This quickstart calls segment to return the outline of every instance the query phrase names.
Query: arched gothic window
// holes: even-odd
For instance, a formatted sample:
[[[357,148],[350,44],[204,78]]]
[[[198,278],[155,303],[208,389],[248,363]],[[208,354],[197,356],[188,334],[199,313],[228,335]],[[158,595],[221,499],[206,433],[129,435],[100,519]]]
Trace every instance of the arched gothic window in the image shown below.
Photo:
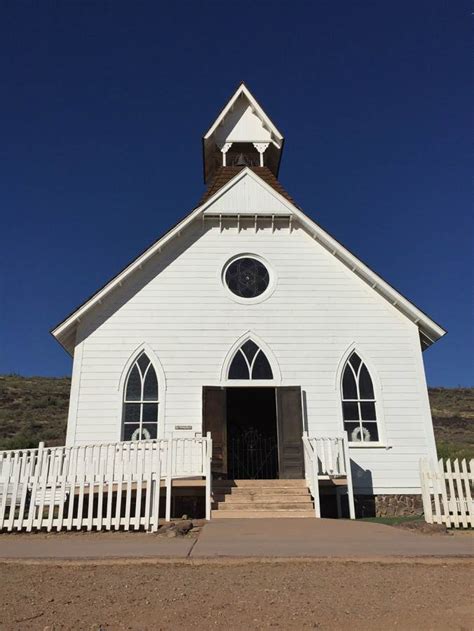
[[[379,438],[377,423],[375,395],[371,377],[366,366],[355,351],[350,356],[344,368],[342,382],[342,401],[344,428],[347,433],[350,442],[377,442]]]
[[[123,441],[138,440],[148,440],[157,438],[159,395],[158,381],[155,369],[146,353],[142,352],[130,368],[125,385],[123,409],[123,424],[122,437]]]
[[[239,380],[269,380],[273,379],[273,373],[269,361],[261,349],[251,340],[247,340],[236,352],[229,367],[228,378],[230,380],[238,379]]]

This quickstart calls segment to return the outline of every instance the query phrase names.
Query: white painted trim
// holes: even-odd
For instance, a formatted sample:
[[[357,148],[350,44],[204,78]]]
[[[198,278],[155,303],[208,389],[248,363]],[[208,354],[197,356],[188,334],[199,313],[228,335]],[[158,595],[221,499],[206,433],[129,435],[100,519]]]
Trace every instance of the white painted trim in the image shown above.
[[[117,441],[122,442],[122,429],[124,396],[124,390],[129,372],[140,354],[145,352],[156,371],[158,382],[158,418],[157,439],[165,438],[165,420],[166,392],[167,388],[165,372],[154,350],[144,341],[132,352],[123,368],[118,381],[117,390],[117,406],[118,410],[117,419]]]
[[[66,446],[73,446],[76,442],[76,432],[81,380],[82,374],[82,362],[84,341],[76,346],[73,360],[70,393],[66,438]]]
[[[205,141],[213,134],[229,112],[242,93],[247,99],[252,108],[265,126],[277,137],[280,142],[283,140],[283,136],[255,99],[246,86],[242,83],[237,89],[214,122],[203,137]]]
[[[231,387],[265,387],[269,386],[273,387],[281,385],[281,371],[277,360],[273,352],[267,344],[254,332],[249,330],[239,337],[229,350],[222,364],[219,385]],[[231,362],[239,348],[248,340],[252,340],[265,354],[272,370],[273,376],[273,380],[229,380],[227,377]]]
[[[194,210],[176,226],[155,243],[66,319],[51,331],[52,335],[59,341],[63,342],[69,328],[77,323],[79,319],[116,287],[121,285],[130,274],[139,269],[154,255],[158,252],[174,238],[197,217],[201,215],[206,209],[211,204],[244,177],[252,178],[285,205],[314,239],[329,251],[390,303],[403,313],[410,321],[414,322],[423,333],[433,342],[445,335],[446,331],[393,288],[296,207],[247,167],[241,171],[202,205]],[[69,353],[74,349],[68,347]]]
[[[355,351],[366,365],[368,369],[376,390],[382,392],[383,386],[381,382],[377,371],[370,358],[368,360],[363,348],[361,351],[361,345],[354,341],[352,341],[348,346],[340,358],[337,367],[335,375],[334,387],[340,394],[342,391],[342,385],[343,369],[351,354]]]
[[[374,389],[376,418],[379,440],[372,443],[359,443],[348,440],[349,448],[372,448],[376,447],[388,449],[392,447],[387,444],[385,423],[383,409],[383,403],[382,394],[383,386],[380,380],[378,372],[370,356],[369,359],[362,346],[354,342],[352,342],[343,354],[338,364],[336,374],[336,382],[339,425],[342,432],[345,432],[342,405],[342,381],[344,368],[351,354],[355,351],[367,368],[371,378]]]
[[[419,385],[419,393],[421,404],[421,412],[423,419],[423,426],[427,442],[427,446],[430,453],[430,457],[435,463],[438,459],[432,416],[425,370],[421,349],[417,346],[412,346],[415,353],[415,362]]]
[[[276,289],[277,281],[275,272],[271,264],[263,257],[254,253],[240,251],[239,253],[230,257],[226,256],[226,260],[219,271],[218,269],[220,281],[226,296],[236,302],[245,305],[251,305],[263,302],[269,299]],[[241,258],[252,258],[262,263],[267,269],[269,276],[269,283],[265,291],[257,297],[251,298],[246,298],[238,296],[231,291],[228,287],[225,280],[225,276],[227,269],[232,263]]]

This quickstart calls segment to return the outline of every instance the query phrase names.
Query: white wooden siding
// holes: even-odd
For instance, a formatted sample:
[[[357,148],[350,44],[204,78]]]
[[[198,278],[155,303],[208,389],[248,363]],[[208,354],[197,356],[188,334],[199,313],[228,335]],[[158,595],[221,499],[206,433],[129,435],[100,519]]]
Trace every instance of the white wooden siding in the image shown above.
[[[289,211],[288,206],[281,201],[278,197],[268,192],[261,182],[253,178],[246,177],[240,179],[223,195],[218,197],[204,212],[205,215],[211,215],[217,213],[234,213],[242,215],[251,214],[261,214],[288,215]]]
[[[140,344],[147,344],[159,359],[166,377],[164,421],[160,428],[160,438],[173,436],[176,425],[191,425],[190,437],[201,431],[202,385],[219,385],[222,366],[228,352],[238,338],[250,330],[267,343],[279,365],[283,385],[300,385],[305,395],[309,434],[333,434],[342,432],[340,392],[337,376],[341,360],[351,346],[357,348],[375,371],[374,380],[379,383],[378,401],[385,447],[351,448],[351,458],[355,464],[354,479],[355,492],[396,493],[420,493],[418,466],[420,457],[436,457],[417,327],[395,309],[300,228],[263,229],[228,227],[221,231],[217,222],[197,220],[176,239],[81,321],[79,326],[74,371],[68,445],[120,439],[121,405],[120,380],[124,367]],[[271,297],[259,303],[247,305],[236,302],[222,285],[221,274],[224,264],[233,256],[242,253],[259,254],[276,273],[276,285]]]

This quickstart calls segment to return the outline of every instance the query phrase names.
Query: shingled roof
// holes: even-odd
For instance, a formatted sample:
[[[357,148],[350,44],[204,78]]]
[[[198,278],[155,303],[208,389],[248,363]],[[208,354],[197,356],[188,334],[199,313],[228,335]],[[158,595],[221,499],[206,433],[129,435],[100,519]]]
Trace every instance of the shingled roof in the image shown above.
[[[246,166],[227,166],[225,167],[220,167],[206,192],[205,192],[198,205],[199,207],[203,204],[242,170]],[[272,172],[266,167],[255,166],[253,167],[248,167],[257,175],[281,195],[296,207],[297,205],[290,195],[286,191]]]

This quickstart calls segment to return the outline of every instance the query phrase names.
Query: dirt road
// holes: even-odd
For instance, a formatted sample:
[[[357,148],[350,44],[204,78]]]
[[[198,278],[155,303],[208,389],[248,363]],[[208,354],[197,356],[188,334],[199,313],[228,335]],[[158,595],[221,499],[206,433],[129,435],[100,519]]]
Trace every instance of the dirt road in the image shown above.
[[[417,562],[282,561],[250,562],[235,561],[158,563],[154,562],[134,562],[39,564],[11,563],[1,564],[0,602],[0,629],[43,630],[69,629],[106,630],[169,630],[190,628],[194,631],[213,629],[235,630],[268,628],[373,631],[382,629],[425,630],[447,629],[467,631],[474,628],[474,608],[472,604],[473,562],[453,559]]]

